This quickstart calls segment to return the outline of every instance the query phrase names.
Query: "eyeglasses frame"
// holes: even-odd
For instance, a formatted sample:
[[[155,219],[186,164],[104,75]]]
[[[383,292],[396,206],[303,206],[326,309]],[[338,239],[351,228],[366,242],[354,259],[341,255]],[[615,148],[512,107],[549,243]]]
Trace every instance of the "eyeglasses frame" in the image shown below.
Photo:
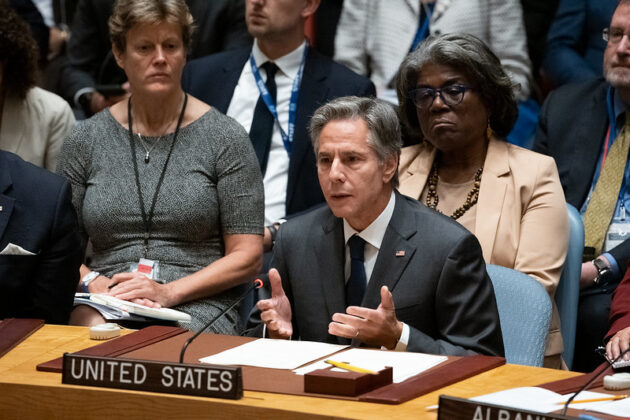
[[[409,91],[407,96],[418,109],[426,109],[430,108],[438,95],[444,104],[449,107],[453,107],[459,105],[463,100],[467,91],[473,91],[477,89],[469,85],[455,84],[449,84],[451,85],[444,86],[440,88],[435,88],[426,86],[424,87],[418,87]],[[456,87],[462,89],[461,99],[457,103],[449,104],[445,99],[442,90],[446,88],[450,88],[452,87]],[[428,89],[433,92],[432,99],[430,103],[426,107],[422,107],[416,104],[415,99],[415,93],[422,89]]]
[[[616,41],[611,39],[611,29],[612,28],[608,27],[603,29],[602,34],[602,39],[608,43],[615,44],[620,43],[624,36],[628,36],[630,39],[630,34],[626,34],[622,29],[621,33],[622,32],[620,39]]]

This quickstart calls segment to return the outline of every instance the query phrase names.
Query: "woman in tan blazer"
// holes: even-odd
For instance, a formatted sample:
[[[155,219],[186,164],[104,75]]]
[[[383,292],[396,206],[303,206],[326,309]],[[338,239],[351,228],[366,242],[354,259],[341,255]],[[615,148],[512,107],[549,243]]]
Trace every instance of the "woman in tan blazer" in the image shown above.
[[[562,367],[561,353],[563,349],[559,318],[553,298],[561,273],[567,249],[569,232],[566,204],[555,164],[553,159],[509,144],[502,140],[512,127],[517,115],[513,84],[502,68],[498,59],[483,42],[470,35],[451,34],[428,39],[402,63],[397,82],[401,119],[408,129],[424,139],[421,144],[403,149],[399,169],[400,191],[455,219],[477,236],[486,262],[515,269],[532,276],[546,288],[554,306],[545,356],[545,367]]]

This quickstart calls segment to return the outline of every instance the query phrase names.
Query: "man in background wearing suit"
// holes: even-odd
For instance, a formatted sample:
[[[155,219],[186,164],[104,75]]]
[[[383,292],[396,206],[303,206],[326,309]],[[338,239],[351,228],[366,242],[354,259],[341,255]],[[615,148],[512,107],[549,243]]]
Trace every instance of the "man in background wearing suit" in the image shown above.
[[[375,96],[375,88],[369,80],[356,74],[310,48],[304,37],[305,22],[318,8],[320,0],[246,0],[246,21],[248,30],[255,40],[253,47],[217,54],[190,62],[185,68],[182,82],[184,90],[237,120],[248,131],[258,158],[263,176],[265,192],[265,250],[271,247],[278,221],[289,215],[303,211],[324,201],[316,176],[315,159],[307,131],[309,119],[316,108],[334,98],[347,95]]]
[[[625,213],[630,205],[630,162],[627,157],[630,140],[630,119],[627,114],[630,101],[630,0],[621,0],[604,35],[607,41],[603,62],[605,80],[600,79],[579,84],[566,85],[552,92],[543,104],[534,146],[534,150],[551,156],[555,159],[567,202],[576,207],[583,214],[585,230],[585,250],[580,285],[582,289],[579,307],[574,370],[590,371],[604,361],[593,350],[602,345],[604,336],[608,329],[608,317],[612,294],[625,272],[630,252],[630,240],[626,239],[630,231],[630,217]]]
[[[11,317],[24,318],[42,318],[48,323],[67,324],[79,278],[79,267],[83,258],[83,250],[72,203],[69,183],[61,177],[24,161],[17,155],[0,150],[0,319]]]
[[[398,159],[402,142],[397,116],[391,107],[383,101],[368,98],[344,97],[335,100],[317,110],[311,120],[311,134],[316,155],[319,181],[328,205],[289,220],[280,229],[274,249],[273,269],[269,273],[273,297],[258,303],[269,337],[288,338],[346,344],[352,339],[371,346],[436,354],[463,355],[478,353],[496,355],[504,354],[499,318],[492,285],[486,273],[480,245],[473,235],[457,223],[396,192]]]

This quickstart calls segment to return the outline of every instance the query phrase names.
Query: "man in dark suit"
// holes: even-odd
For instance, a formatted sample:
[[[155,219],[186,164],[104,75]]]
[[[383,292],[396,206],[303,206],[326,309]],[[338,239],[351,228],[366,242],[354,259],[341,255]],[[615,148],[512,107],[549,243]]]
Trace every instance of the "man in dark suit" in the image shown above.
[[[126,80],[125,74],[117,65],[114,59],[109,34],[108,22],[115,0],[79,0],[74,18],[71,37],[67,47],[67,62],[61,70],[59,92],[62,96],[82,109],[88,117],[121,99],[120,96],[105,97],[94,89],[96,84],[123,84]],[[188,57],[195,58],[230,49],[251,45],[251,38],[247,33],[244,21],[244,8],[241,0],[185,0],[197,27],[193,37]]]
[[[546,48],[539,48],[540,53],[544,51],[542,66],[546,76],[550,79],[553,86],[559,86],[569,83],[575,83],[598,79],[602,73],[602,59],[606,43],[601,36],[601,31],[610,21],[612,15],[619,1],[615,0],[561,0],[548,32]]]
[[[307,130],[311,114],[316,108],[334,98],[347,95],[375,96],[375,88],[369,80],[332,61],[308,46],[304,37],[305,20],[316,12],[320,0],[303,0],[290,2],[275,0],[246,0],[246,21],[250,34],[255,38],[254,47],[217,54],[190,62],[185,68],[182,80],[184,90],[237,120],[249,133],[259,158],[265,186],[265,223],[267,227],[265,237],[266,250],[270,248],[277,221],[289,215],[303,211],[324,201],[316,176],[315,159]],[[265,85],[271,81],[277,93],[272,101],[277,111],[277,118],[270,113],[257,83]],[[268,78],[267,65],[274,65],[274,78]],[[267,129],[260,128],[265,116],[270,120]],[[289,111],[293,106],[297,107],[294,114]]]
[[[630,43],[627,35],[630,31],[630,0],[621,0],[614,14],[606,36],[608,40],[604,54],[603,66],[605,79],[564,86],[551,93],[542,107],[534,150],[555,157],[566,200],[583,214],[585,227],[585,255],[580,282],[582,290],[579,307],[574,370],[590,371],[603,361],[593,350],[601,344],[608,327],[608,316],[612,293],[625,272],[630,254],[630,240],[623,241],[630,229],[630,220],[626,216],[626,209],[630,204],[630,162],[627,158],[627,146],[621,146],[618,153],[615,144],[624,145],[627,120],[626,114],[630,103]],[[608,172],[617,176],[615,183],[600,183],[599,179],[614,180],[614,176],[602,175]],[[607,206],[608,212],[594,211]]]
[[[345,97],[334,100],[316,111],[311,122],[311,133],[317,158],[318,177],[328,205],[292,219],[279,229],[270,278],[272,297],[257,303],[269,336],[346,344],[351,339],[369,345],[401,350],[450,355],[486,354],[503,355],[504,351],[496,302],[479,243],[472,234],[451,219],[430,210],[417,201],[396,192],[398,159],[402,142],[397,115],[387,103],[369,98]]]
[[[79,279],[79,267],[82,261],[83,253],[74,210],[71,201],[71,190],[68,182],[61,177],[24,161],[12,153],[0,151],[0,319],[9,317],[45,319],[49,323],[64,324],[68,321]]]

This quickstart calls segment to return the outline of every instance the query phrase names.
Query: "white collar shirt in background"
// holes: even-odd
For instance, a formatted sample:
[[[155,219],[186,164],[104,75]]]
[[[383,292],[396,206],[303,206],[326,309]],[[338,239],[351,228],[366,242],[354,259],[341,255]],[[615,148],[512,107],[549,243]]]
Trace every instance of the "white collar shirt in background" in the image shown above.
[[[276,123],[273,130],[269,155],[266,172],[263,178],[265,201],[265,226],[284,218],[286,210],[286,198],[289,164],[289,156],[285,148],[280,131]],[[279,122],[283,130],[288,134],[289,107],[292,88],[300,66],[306,43],[304,41],[298,48],[286,55],[274,61],[278,68],[275,78],[277,88],[276,105]],[[253,120],[255,107],[260,94],[248,59],[244,66],[226,114],[233,118],[243,126],[249,132]],[[262,78],[265,82],[267,76],[265,70],[260,68],[265,62],[270,61],[260,50],[255,39],[252,51],[253,56]]]
[[[53,8],[53,0],[32,0],[32,2],[36,7],[40,13],[43,19],[46,26],[50,28],[55,26]]]

